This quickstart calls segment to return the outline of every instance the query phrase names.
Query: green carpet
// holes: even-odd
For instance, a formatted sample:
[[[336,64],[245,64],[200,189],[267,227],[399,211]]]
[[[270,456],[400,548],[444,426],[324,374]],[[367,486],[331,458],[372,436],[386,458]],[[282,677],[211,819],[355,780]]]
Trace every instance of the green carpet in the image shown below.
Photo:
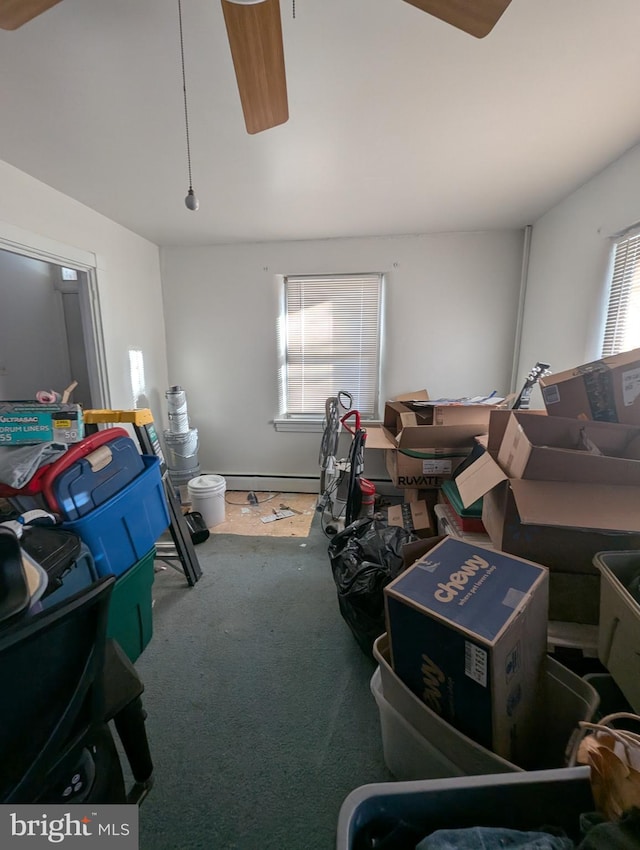
[[[383,761],[378,709],[368,687],[375,664],[364,656],[340,615],[327,552],[328,541],[315,520],[309,538],[244,537],[237,535],[213,535],[196,549],[204,575],[194,588],[188,588],[183,575],[171,568],[155,575],[154,637],[136,665],[145,685],[144,704],[148,713],[147,726],[155,767],[155,786],[140,808],[140,850],[333,850],[339,806],[350,791],[363,784],[391,780]]]

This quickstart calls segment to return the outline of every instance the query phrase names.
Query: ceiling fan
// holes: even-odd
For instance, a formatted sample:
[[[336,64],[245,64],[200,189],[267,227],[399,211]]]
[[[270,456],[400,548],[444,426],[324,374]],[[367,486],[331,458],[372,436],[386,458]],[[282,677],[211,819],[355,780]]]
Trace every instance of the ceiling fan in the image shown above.
[[[221,0],[225,23],[247,132],[253,134],[285,123],[289,118],[281,20],[279,0]],[[490,32],[512,0],[404,0],[408,3],[477,38],[482,38]],[[0,0],[0,29],[15,30],[62,0]]]

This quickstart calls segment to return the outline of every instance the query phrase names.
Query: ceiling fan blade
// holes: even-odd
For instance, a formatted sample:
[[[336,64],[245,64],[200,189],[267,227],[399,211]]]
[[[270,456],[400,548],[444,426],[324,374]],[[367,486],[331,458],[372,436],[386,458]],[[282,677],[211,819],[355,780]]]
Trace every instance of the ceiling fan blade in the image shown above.
[[[221,0],[227,31],[247,132],[254,134],[286,122],[289,118],[282,32],[279,0],[267,0],[247,5],[225,0]]]
[[[493,28],[509,4],[512,0],[404,0],[412,5],[478,38],[484,38]]]
[[[14,30],[36,17],[43,12],[62,1],[60,0],[0,0],[0,28],[7,30]]]

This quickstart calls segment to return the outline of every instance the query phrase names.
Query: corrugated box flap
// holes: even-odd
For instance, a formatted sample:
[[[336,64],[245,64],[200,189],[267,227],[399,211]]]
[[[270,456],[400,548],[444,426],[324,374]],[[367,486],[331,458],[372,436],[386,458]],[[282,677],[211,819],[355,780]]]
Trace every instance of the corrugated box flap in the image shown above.
[[[387,450],[396,448],[396,443],[386,430],[381,426],[376,425],[372,426],[366,425],[366,431],[365,448]]]
[[[506,475],[489,453],[485,451],[478,459],[454,478],[465,509],[470,506],[501,482],[507,479]]]
[[[423,450],[446,448],[472,447],[476,436],[483,432],[483,425],[431,425],[404,428],[395,439],[396,448]]]
[[[409,401],[416,400],[425,401],[429,400],[429,395],[427,390],[419,390],[409,393],[401,394],[394,397],[393,401]]]
[[[640,532],[640,487],[630,486],[598,485],[568,482],[552,482],[521,479],[511,479],[510,484],[522,524],[528,524],[571,527],[607,531]],[[460,490],[459,478],[457,482]]]

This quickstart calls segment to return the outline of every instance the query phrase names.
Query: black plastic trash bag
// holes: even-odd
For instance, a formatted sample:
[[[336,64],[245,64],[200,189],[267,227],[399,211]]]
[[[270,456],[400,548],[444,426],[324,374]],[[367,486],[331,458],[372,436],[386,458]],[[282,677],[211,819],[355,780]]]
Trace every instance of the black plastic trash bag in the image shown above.
[[[374,641],[385,631],[384,602],[383,588],[403,570],[402,546],[416,540],[416,536],[402,528],[388,525],[384,521],[367,516],[357,520],[332,538],[328,550],[337,591],[340,612],[350,628],[362,650],[371,658]]]

